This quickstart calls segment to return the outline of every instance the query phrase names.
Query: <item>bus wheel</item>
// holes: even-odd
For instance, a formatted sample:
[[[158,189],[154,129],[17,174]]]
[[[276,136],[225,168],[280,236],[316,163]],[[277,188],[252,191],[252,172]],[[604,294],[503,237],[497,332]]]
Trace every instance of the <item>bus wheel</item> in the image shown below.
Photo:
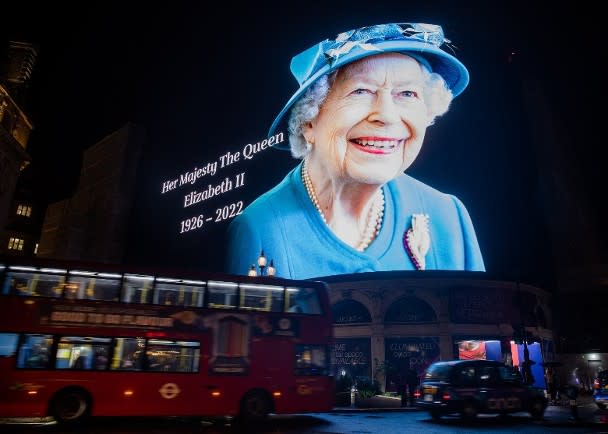
[[[272,404],[268,395],[264,390],[254,390],[249,392],[242,398],[240,408],[240,418],[244,421],[253,423],[265,420],[272,409]]]
[[[56,394],[52,399],[50,405],[50,413],[58,423],[67,424],[74,424],[82,421],[90,415],[91,403],[90,397],[84,390],[75,388],[73,389],[66,389]]]

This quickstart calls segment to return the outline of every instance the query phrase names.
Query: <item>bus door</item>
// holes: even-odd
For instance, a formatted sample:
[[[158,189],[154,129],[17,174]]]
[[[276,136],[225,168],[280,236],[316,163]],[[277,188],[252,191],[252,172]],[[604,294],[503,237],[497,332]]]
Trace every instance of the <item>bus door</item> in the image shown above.
[[[210,393],[206,388],[204,379],[207,375],[208,358],[201,355],[201,348],[207,348],[209,344],[206,333],[201,333],[200,339],[195,340],[187,339],[151,338],[147,339],[143,342],[138,342],[134,352],[132,345],[128,345],[129,349],[125,349],[121,361],[123,370],[134,370],[133,375],[126,377],[124,384],[131,386],[133,395],[133,405],[142,407],[142,413],[164,415],[192,415],[201,414],[201,409],[207,407],[207,401],[210,397]]]

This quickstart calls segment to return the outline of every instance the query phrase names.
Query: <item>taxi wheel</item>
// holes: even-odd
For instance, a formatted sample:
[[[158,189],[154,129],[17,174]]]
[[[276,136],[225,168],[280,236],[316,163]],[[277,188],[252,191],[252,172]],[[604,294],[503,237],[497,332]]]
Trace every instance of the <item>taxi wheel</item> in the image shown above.
[[[461,413],[462,418],[468,421],[474,420],[477,417],[478,411],[477,407],[475,403],[471,401],[468,401],[464,403],[462,408]]]
[[[430,413],[431,418],[434,420],[439,420],[441,417],[441,412],[437,410],[431,410]]]
[[[546,407],[545,406],[544,402],[540,399],[535,399],[532,403],[530,410],[530,413],[533,419],[538,420],[542,419]]]
[[[596,402],[597,407],[600,409],[605,409],[607,408],[606,404],[602,403]]]

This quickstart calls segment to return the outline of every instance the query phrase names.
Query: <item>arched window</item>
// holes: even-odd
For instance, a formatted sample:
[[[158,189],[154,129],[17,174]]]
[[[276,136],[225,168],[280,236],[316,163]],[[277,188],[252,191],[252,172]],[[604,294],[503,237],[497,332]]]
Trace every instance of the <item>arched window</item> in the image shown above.
[[[404,297],[391,304],[385,315],[385,323],[428,323],[437,322],[437,317],[435,312],[429,304],[419,298],[413,297]]]
[[[332,306],[333,324],[371,323],[371,315],[365,306],[359,302],[351,299],[347,299],[338,302]]]

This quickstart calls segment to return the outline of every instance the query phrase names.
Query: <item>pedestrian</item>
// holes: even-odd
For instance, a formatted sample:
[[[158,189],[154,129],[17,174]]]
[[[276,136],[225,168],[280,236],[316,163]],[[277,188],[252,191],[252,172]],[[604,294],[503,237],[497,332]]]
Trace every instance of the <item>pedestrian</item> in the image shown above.
[[[407,384],[406,375],[402,372],[400,372],[398,376],[397,383],[398,390],[397,390],[400,396],[401,400],[401,407],[403,407],[407,406]]]
[[[578,410],[578,404],[577,400],[579,392],[580,387],[578,381],[575,377],[572,377],[566,389],[566,393],[569,401],[569,405],[571,413],[570,420],[580,421]]]
[[[407,389],[408,389],[407,393],[408,399],[408,406],[414,406],[415,392],[418,386],[418,376],[416,370],[410,367],[407,371],[406,376]]]
[[[555,381],[555,377],[554,372],[552,367],[548,367],[546,370],[546,377],[547,387],[550,399],[550,405],[554,405],[556,401],[556,393],[557,391]]]

